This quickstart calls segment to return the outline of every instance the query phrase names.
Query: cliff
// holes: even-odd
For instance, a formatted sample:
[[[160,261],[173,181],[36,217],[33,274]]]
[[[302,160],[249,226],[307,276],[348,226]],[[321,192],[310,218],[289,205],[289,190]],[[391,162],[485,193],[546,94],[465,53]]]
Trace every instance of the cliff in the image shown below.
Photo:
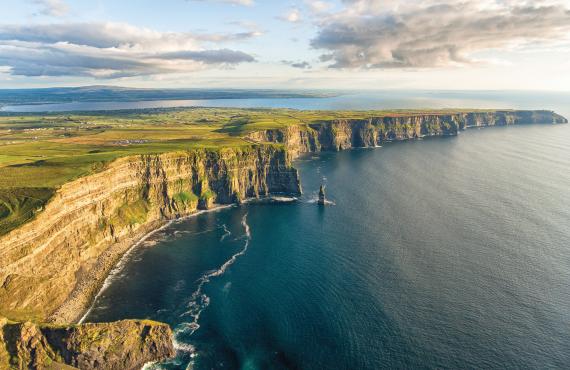
[[[285,149],[270,145],[214,150],[198,150],[157,155],[144,155],[117,159],[101,172],[68,183],[61,187],[36,219],[0,238],[0,314],[15,320],[33,319],[40,322],[48,318],[56,322],[75,322],[90,302],[110,270],[137,238],[164,222],[218,204],[234,203],[246,198],[264,196],[273,193],[300,194],[300,186],[297,171],[292,167]]]
[[[541,124],[568,123],[565,118],[551,111],[488,111],[447,113],[395,114],[364,119],[339,119],[301,125],[294,125],[281,129],[271,129],[249,133],[248,138],[255,142],[268,142],[284,144],[295,158],[301,153],[323,151],[336,151],[359,147],[373,147],[389,141],[396,141],[414,139],[430,136],[455,136],[462,130],[473,127],[498,126],[521,124]]]
[[[149,321],[121,321],[113,323],[75,325],[65,327],[53,325],[39,325],[28,322],[22,323],[11,322],[0,317],[0,369],[29,369],[138,369],[148,362],[164,360],[175,355],[171,338],[172,333],[168,325]]]
[[[117,159],[108,164],[99,172],[67,183],[59,188],[35,219],[0,237],[0,315],[16,320],[50,321],[60,323],[76,322],[90,303],[110,271],[124,253],[143,235],[167,221],[221,204],[239,203],[243,199],[280,193],[299,194],[301,189],[297,172],[290,161],[302,153],[376,146],[388,141],[406,140],[429,136],[452,136],[469,127],[537,123],[567,123],[566,119],[550,111],[507,111],[479,112],[393,114],[369,118],[318,120],[251,132],[244,138],[253,145],[212,150],[199,149],[161,154],[134,155]],[[90,324],[64,327],[11,322],[0,318],[0,367],[31,368],[48,368],[53,365],[60,369],[65,364],[81,368],[107,368],[128,369],[149,361],[172,356],[170,332],[166,326],[144,322],[129,321],[107,324]]]
[[[387,141],[414,139],[427,136],[457,135],[459,131],[471,127],[533,123],[564,123],[566,119],[550,111],[478,111],[474,112],[400,114],[396,113],[364,119],[335,119],[288,125],[281,128],[256,131],[247,135],[246,139],[257,144],[249,146],[212,150],[200,149],[156,155],[140,155],[116,159],[100,172],[63,185],[34,220],[0,237],[0,314],[15,320],[34,319],[40,321],[49,318],[57,322],[73,322],[88,305],[112,267],[137,238],[167,220],[177,218],[214,205],[235,203],[247,198],[264,196],[274,193],[299,194],[301,189],[297,173],[290,161],[301,153],[375,146]],[[277,146],[266,143],[282,144]]]

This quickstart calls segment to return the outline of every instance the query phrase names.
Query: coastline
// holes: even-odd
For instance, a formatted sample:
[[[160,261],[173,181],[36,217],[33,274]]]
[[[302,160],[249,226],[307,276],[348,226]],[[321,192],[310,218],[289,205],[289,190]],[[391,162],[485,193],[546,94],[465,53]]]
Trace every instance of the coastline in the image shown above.
[[[70,295],[60,307],[48,317],[49,322],[82,324],[94,307],[98,297],[105,291],[114,275],[120,272],[129,255],[147,239],[175,222],[184,220],[208,212],[213,212],[237,206],[239,202],[229,204],[217,204],[206,210],[199,210],[178,218],[150,222],[142,226],[131,237],[113,244],[99,257],[94,268],[87,274],[82,277]],[[273,196],[258,198],[244,198],[240,203],[244,204],[263,199],[274,199],[279,202],[279,197]],[[455,137],[455,135],[424,135],[418,138],[411,138],[407,140],[420,140],[427,138]],[[370,147],[352,147],[348,150],[371,148],[369,149],[382,148],[381,144]],[[406,140],[385,140],[388,143],[406,141]],[[479,126],[465,126],[465,131]],[[297,153],[293,159],[298,160],[301,153]],[[314,154],[319,152],[308,152],[302,154]],[[478,128],[485,128],[489,126],[482,126]]]
[[[206,213],[211,213],[236,207],[240,204],[233,203],[231,204],[219,204],[207,210],[200,210],[176,219],[166,220],[159,222],[153,222],[148,225],[143,227],[137,235],[111,246],[109,250],[114,249],[115,245],[123,243],[130,243],[130,247],[122,253],[117,251],[115,262],[109,270],[98,279],[91,280],[91,286],[86,288],[82,288],[80,292],[71,294],[79,297],[70,297],[56,312],[63,311],[73,313],[75,319],[68,322],[82,325],[95,306],[97,300],[110,284],[114,276],[122,271],[131,253],[135,251],[139,246],[149,238],[158,232],[167,228],[176,222],[180,222]],[[240,203],[247,204],[259,201],[268,200],[278,202],[292,202],[299,199],[296,197],[289,197],[270,196],[261,198],[251,198],[245,199]],[[89,303],[74,311],[73,306],[79,304],[75,301],[86,301]],[[95,290],[97,294],[90,294],[84,290]],[[55,313],[49,316],[58,322],[60,321],[54,318]],[[70,306],[73,308],[66,308]]]
[[[76,324],[82,324],[92,310],[97,299],[105,290],[109,286],[110,282],[114,275],[120,272],[130,254],[140,246],[143,242],[156,233],[166,228],[176,222],[181,221],[209,212],[214,212],[237,206],[237,202],[232,204],[218,205],[206,210],[200,210],[178,218],[150,222],[144,225],[131,236],[128,238],[113,244],[98,258],[94,268],[88,273],[83,275],[68,298],[64,302],[56,311],[49,316],[48,321],[55,323],[67,324],[71,323]]]
[[[381,143],[431,137],[452,136],[469,127],[535,123],[567,123],[566,119],[551,111],[495,111],[449,114],[426,114],[378,117],[373,119],[335,119],[310,126],[289,125],[284,128],[271,128],[246,134],[243,138],[256,143],[249,147],[217,151],[204,149],[188,152],[169,152],[144,156],[125,156],[113,161],[102,171],[64,184],[38,218],[2,238],[3,249],[8,253],[7,265],[11,268],[3,270],[2,308],[15,316],[27,314],[22,310],[32,308],[38,319],[59,323],[72,323],[81,321],[104,285],[106,279],[127,252],[155,231],[174,219],[197,214],[197,208],[209,208],[215,198],[219,204],[239,203],[253,196],[283,193],[301,193],[300,181],[291,161],[306,153],[376,147]],[[187,201],[193,193],[208,194],[210,199],[197,204]],[[34,276],[54,276],[49,280],[37,280]],[[34,288],[43,295],[35,294]]]

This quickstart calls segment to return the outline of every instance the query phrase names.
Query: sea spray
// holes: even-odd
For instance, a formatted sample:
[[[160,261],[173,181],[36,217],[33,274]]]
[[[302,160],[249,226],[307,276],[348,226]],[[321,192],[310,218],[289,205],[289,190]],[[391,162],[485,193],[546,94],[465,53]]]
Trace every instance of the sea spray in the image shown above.
[[[231,231],[228,229],[226,224],[224,224],[221,226],[224,231],[224,234],[221,236],[220,241],[221,242],[223,242],[227,237],[231,235]]]

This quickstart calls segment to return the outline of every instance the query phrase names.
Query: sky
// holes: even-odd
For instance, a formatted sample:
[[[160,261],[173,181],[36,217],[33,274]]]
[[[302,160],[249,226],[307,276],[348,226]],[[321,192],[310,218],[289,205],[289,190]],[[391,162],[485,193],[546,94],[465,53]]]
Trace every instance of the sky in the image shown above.
[[[113,85],[133,87],[340,89],[548,90],[570,91],[570,0],[416,0],[299,0],[295,1],[237,0],[0,0],[3,15],[0,24],[0,88],[16,88],[95,85]]]

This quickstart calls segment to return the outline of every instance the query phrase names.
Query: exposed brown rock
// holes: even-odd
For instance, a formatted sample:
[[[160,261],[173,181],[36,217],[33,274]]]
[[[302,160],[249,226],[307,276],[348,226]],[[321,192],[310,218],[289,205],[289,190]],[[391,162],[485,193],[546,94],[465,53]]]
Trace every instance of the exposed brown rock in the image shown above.
[[[462,130],[471,127],[476,127],[538,123],[542,124],[563,123],[568,122],[565,118],[550,111],[489,111],[442,114],[430,113],[414,115],[390,115],[365,119],[350,119],[329,121],[300,126],[290,126],[284,129],[273,129],[251,133],[249,139],[256,142],[284,143],[293,157],[303,153],[323,151],[336,151],[359,147],[374,147],[388,141],[397,141],[413,139],[430,136],[455,136]]]
[[[44,324],[40,325],[29,322],[21,323],[11,322],[1,318],[0,323],[0,368],[9,369],[138,369],[147,362],[158,361],[173,357],[175,353],[172,341],[172,332],[168,325],[149,321],[140,321],[128,320],[110,323],[63,326]]]
[[[324,205],[326,204],[326,200],[325,191],[324,185],[321,185],[319,190],[318,199],[317,203],[320,205]]]
[[[0,314],[15,320],[33,319],[43,321],[50,316],[56,322],[67,323],[77,321],[96,293],[108,273],[120,258],[139,237],[168,220],[190,214],[201,208],[210,208],[214,204],[230,204],[246,198],[265,196],[274,193],[298,194],[300,190],[298,175],[284,149],[268,145],[243,148],[194,151],[122,158],[112,163],[102,172],[79,179],[64,185],[35,220],[0,238]]]

